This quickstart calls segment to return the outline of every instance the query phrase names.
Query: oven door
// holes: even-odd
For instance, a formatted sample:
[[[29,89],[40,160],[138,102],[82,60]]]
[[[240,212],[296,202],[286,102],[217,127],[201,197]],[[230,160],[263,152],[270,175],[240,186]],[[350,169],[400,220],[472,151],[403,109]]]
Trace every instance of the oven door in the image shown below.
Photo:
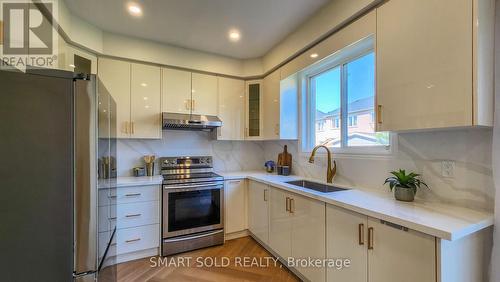
[[[195,233],[211,230],[223,228],[223,197],[224,193],[223,186],[223,182],[218,182],[214,183],[193,184],[185,185],[163,185],[163,202],[162,207],[163,211],[162,228],[162,232],[163,238],[168,238]]]

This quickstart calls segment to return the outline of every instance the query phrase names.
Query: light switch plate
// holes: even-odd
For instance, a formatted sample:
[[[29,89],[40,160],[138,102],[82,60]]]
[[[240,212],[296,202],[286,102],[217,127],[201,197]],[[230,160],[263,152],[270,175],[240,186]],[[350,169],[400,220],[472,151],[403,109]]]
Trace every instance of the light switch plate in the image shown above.
[[[443,177],[448,178],[452,178],[454,177],[455,163],[454,161],[446,160],[441,162],[441,173]]]

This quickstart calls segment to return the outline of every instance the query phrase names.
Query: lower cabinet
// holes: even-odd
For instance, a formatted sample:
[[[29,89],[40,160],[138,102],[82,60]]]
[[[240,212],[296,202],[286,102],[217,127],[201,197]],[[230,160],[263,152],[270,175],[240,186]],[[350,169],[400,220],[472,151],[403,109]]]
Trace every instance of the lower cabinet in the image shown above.
[[[328,268],[327,275],[327,281],[378,282],[397,282],[401,281],[410,282],[436,282],[436,241],[435,237],[376,219],[327,204],[327,215],[326,220],[327,224],[326,241],[327,258],[334,259],[350,259],[350,265],[341,269],[333,268]]]
[[[104,264],[108,265],[155,255],[157,255],[160,242],[160,189],[159,185],[147,185],[145,186],[139,186],[123,187],[108,189],[101,189],[98,191],[99,207],[98,211],[99,217],[99,255],[102,257],[108,245],[109,238],[116,226],[116,231],[109,248]]]
[[[266,185],[255,181],[249,180],[248,185],[248,228],[251,233],[258,239],[265,244],[269,244],[269,187]]]
[[[269,246],[278,254],[287,261],[288,258],[299,259],[325,259],[325,204],[321,202],[276,188],[271,188],[271,196],[269,240]],[[325,281],[325,268],[319,267],[303,267],[291,265],[303,275],[307,279],[313,281]],[[297,259],[292,262],[296,263]]]
[[[241,179],[239,180],[229,180],[225,181],[224,190],[224,212],[225,212],[224,216],[225,226],[224,224],[225,233],[229,234],[243,231],[247,229],[247,191],[246,180]]]

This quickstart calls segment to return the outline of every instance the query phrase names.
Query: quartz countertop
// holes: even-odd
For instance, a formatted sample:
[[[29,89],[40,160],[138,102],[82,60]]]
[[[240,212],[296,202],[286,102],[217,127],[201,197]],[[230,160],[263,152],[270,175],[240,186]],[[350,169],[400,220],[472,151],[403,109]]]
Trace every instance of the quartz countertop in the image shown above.
[[[317,182],[322,181],[296,176],[281,176],[264,172],[252,171],[219,173],[227,180],[236,179],[249,179],[270,185],[278,188],[350,210],[375,218],[390,222],[446,240],[456,240],[493,225],[493,213],[465,208],[452,205],[418,199],[409,203],[395,200],[391,192],[373,192],[335,184],[333,185],[343,188],[349,188],[349,190],[327,193],[323,193],[285,183],[287,181],[299,179],[305,179]]]
[[[164,178],[160,175],[156,175],[158,176],[152,176],[132,177],[134,176],[128,177],[119,177],[116,179],[116,183],[115,187],[120,187],[139,186],[154,185],[158,185],[162,183],[163,179]],[[109,179],[103,179],[99,180],[98,185],[99,189],[111,188],[110,187]]]

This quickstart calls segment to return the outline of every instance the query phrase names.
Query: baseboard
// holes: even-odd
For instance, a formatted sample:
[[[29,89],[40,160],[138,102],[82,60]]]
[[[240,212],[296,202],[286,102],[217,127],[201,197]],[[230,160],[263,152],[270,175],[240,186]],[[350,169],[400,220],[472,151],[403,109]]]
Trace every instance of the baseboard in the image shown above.
[[[249,236],[249,232],[246,228],[245,230],[234,232],[226,234],[225,235],[225,239],[226,241]]]
[[[103,266],[104,267],[121,263],[139,259],[152,257],[153,256],[158,256],[159,254],[159,248],[150,248],[152,249],[148,249],[119,255],[111,257],[108,258],[104,261]]]
[[[302,275],[299,271],[292,267],[288,267],[286,259],[285,259],[272,250],[272,248],[258,238],[250,231],[248,231],[249,236],[250,236],[260,245],[264,248],[275,257],[278,258],[282,265],[295,275],[302,281],[309,281],[306,277]]]

